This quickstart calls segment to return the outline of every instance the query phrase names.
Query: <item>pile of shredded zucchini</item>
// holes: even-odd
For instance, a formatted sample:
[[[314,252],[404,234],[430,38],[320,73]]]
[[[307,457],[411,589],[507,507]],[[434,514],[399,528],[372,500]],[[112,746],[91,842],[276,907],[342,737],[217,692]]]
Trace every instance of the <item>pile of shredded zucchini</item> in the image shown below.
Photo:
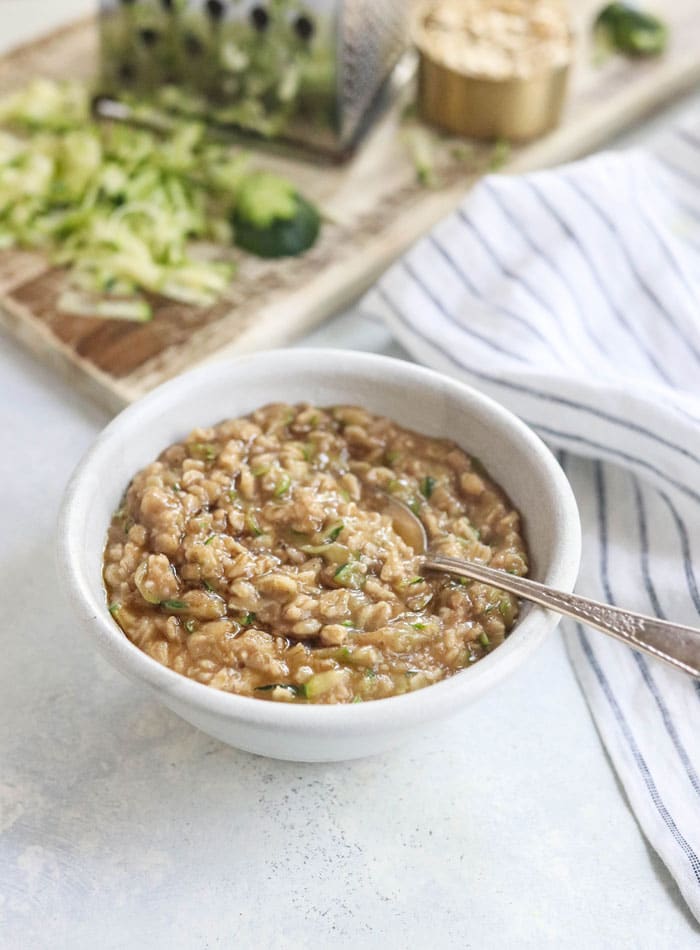
[[[177,122],[163,134],[115,123],[97,122],[91,115],[88,87],[80,83],[37,79],[20,91],[0,100],[0,249],[15,246],[45,250],[53,263],[69,267],[69,285],[58,306],[72,313],[144,321],[150,319],[151,309],[143,291],[153,292],[188,304],[209,305],[224,293],[233,272],[232,260],[198,258],[194,241],[231,245],[233,238],[230,222],[237,194],[256,173],[247,169],[247,155],[207,141],[201,124]]]

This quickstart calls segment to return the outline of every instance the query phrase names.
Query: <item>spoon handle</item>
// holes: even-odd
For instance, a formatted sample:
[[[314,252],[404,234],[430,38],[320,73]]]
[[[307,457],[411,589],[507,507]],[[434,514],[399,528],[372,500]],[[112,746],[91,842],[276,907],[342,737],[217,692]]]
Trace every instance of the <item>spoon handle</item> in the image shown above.
[[[662,660],[674,667],[700,679],[700,630],[632,612],[576,595],[555,590],[535,581],[517,576],[473,562],[436,555],[427,555],[422,562],[424,568],[453,574],[482,582],[576,619],[626,643],[633,648]]]

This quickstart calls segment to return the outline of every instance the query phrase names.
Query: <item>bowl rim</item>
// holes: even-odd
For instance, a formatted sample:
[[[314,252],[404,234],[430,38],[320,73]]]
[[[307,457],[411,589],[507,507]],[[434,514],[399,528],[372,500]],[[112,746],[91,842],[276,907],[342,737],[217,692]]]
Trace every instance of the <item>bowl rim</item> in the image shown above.
[[[340,377],[348,371],[371,372],[376,380],[382,372],[403,373],[408,381],[439,388],[454,399],[479,412],[521,444],[523,451],[534,451],[547,477],[549,494],[558,502],[563,515],[545,582],[570,593],[577,579],[581,548],[581,530],[577,505],[569,482],[549,448],[521,419],[490,397],[463,382],[416,363],[372,353],[324,347],[276,348],[207,363],[167,381],[122,410],[99,434],[77,465],[67,485],[58,518],[56,552],[58,567],[68,601],[105,656],[130,679],[145,684],[175,704],[184,705],[216,719],[239,722],[262,729],[275,728],[280,734],[333,735],[341,731],[349,737],[365,732],[370,724],[387,730],[411,726],[448,714],[470,698],[480,695],[511,672],[531,654],[559,622],[559,616],[533,604],[514,630],[518,635],[517,645],[503,653],[500,647],[471,667],[417,691],[356,704],[292,704],[271,702],[214,689],[162,665],[135,646],[107,612],[106,599],[100,604],[92,593],[89,580],[91,570],[81,544],[81,527],[88,516],[86,489],[103,468],[124,434],[138,424],[142,415],[172,412],[185,393],[208,388],[244,365],[259,362],[262,373],[277,359],[311,364],[320,359],[334,361]]]

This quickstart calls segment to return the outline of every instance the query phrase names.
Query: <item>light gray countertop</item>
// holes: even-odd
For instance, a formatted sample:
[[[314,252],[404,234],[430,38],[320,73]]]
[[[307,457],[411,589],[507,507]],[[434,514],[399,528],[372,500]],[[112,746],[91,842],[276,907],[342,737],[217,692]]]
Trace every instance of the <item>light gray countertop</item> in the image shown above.
[[[606,758],[568,661],[560,634],[555,634],[527,665],[478,704],[390,755],[347,764],[303,765],[270,761],[235,751],[196,731],[116,673],[79,639],[57,584],[51,542],[61,494],[73,466],[108,419],[4,336],[0,336],[1,505],[0,574],[3,650],[0,665],[0,945],[4,948],[300,948],[349,947],[530,948],[683,948],[697,945],[699,933],[668,874],[644,841]],[[308,338],[320,345],[347,346],[401,355],[381,326],[345,313]],[[0,42],[13,41],[47,25],[49,2],[0,0]],[[83,0],[70,0],[63,13],[87,7]]]

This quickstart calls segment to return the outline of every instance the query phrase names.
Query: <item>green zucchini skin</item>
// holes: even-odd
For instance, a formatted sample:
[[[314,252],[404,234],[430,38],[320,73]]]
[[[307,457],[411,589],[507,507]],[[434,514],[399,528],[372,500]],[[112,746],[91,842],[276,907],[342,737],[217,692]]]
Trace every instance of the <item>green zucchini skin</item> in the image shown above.
[[[594,30],[602,41],[615,50],[625,55],[634,57],[655,56],[661,54],[667,45],[668,31],[666,24],[659,18],[645,12],[626,2],[613,2],[604,7],[597,16],[594,25]]]
[[[261,228],[244,219],[234,211],[232,219],[235,237],[235,244],[242,249],[259,257],[270,259],[301,255],[315,243],[320,230],[320,215],[315,206],[298,193],[295,196],[296,209],[293,217],[288,219],[276,219],[268,226]]]

